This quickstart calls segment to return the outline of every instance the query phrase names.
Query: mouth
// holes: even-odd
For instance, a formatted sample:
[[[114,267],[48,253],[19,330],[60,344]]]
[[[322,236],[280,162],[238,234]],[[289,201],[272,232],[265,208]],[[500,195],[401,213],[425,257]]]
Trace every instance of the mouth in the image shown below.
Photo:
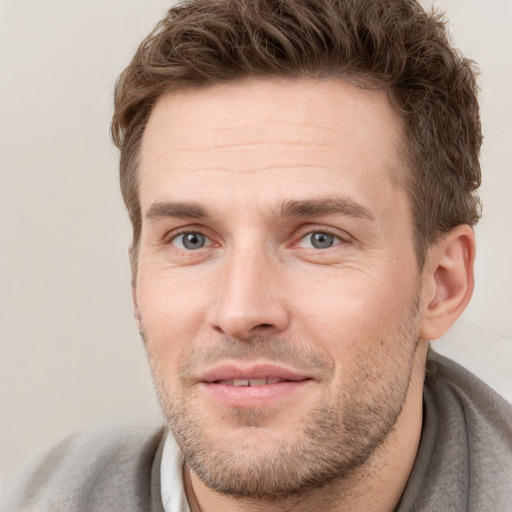
[[[227,364],[212,368],[201,376],[198,383],[211,399],[228,407],[245,408],[263,407],[269,405],[274,404],[283,399],[291,399],[306,386],[313,383],[313,379],[309,376],[275,365],[262,364],[252,365]]]
[[[277,377],[266,377],[262,378],[243,378],[223,380],[214,381],[213,384],[220,384],[230,386],[250,386],[248,387],[262,386],[270,384],[277,384],[283,382],[290,382],[284,379]]]

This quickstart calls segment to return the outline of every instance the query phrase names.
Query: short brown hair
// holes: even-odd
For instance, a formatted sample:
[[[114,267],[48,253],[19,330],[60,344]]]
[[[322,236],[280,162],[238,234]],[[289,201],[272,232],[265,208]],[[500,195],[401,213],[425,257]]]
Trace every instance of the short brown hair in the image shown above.
[[[438,237],[460,224],[474,225],[480,217],[480,202],[476,191],[481,181],[479,154],[482,139],[478,105],[475,65],[451,46],[442,15],[436,12],[426,13],[416,0],[187,0],[174,6],[140,45],[132,61],[119,78],[115,90],[115,109],[111,129],[114,142],[121,151],[120,166],[121,189],[133,227],[134,271],[140,242],[141,214],[138,193],[138,161],[142,136],[153,107],[160,97],[170,91],[201,88],[212,84],[236,81],[250,77],[273,78],[345,79],[361,87],[383,88],[388,91],[391,103],[405,123],[404,157],[411,169],[405,182],[411,201],[415,230],[415,246],[420,269],[423,265],[427,249]]]

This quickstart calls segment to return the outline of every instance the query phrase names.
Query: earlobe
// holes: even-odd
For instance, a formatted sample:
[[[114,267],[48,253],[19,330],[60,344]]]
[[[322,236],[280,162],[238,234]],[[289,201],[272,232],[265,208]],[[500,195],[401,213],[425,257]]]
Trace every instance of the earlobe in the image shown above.
[[[448,331],[465,309],[472,295],[474,284],[475,239],[473,229],[467,225],[460,225],[439,239],[439,241],[431,247],[423,273],[423,302],[421,338],[431,340],[439,338]]]

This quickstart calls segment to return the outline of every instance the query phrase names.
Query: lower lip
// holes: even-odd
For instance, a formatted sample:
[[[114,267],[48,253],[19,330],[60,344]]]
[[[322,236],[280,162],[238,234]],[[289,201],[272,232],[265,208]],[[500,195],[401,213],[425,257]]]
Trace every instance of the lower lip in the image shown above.
[[[309,379],[300,381],[289,381],[258,386],[237,386],[214,383],[201,383],[201,385],[214,400],[229,407],[244,408],[262,407],[273,403],[279,400],[284,399],[303,389],[313,381]]]

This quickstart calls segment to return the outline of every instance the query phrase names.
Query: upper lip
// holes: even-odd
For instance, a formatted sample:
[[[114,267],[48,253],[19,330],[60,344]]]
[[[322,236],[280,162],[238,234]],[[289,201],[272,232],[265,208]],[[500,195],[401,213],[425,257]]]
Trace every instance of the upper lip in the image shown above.
[[[275,378],[290,381],[300,381],[312,378],[304,373],[297,372],[276,364],[268,363],[260,363],[252,364],[235,362],[220,364],[210,368],[199,375],[198,381],[209,383],[220,381],[224,381],[236,379],[252,379]]]

